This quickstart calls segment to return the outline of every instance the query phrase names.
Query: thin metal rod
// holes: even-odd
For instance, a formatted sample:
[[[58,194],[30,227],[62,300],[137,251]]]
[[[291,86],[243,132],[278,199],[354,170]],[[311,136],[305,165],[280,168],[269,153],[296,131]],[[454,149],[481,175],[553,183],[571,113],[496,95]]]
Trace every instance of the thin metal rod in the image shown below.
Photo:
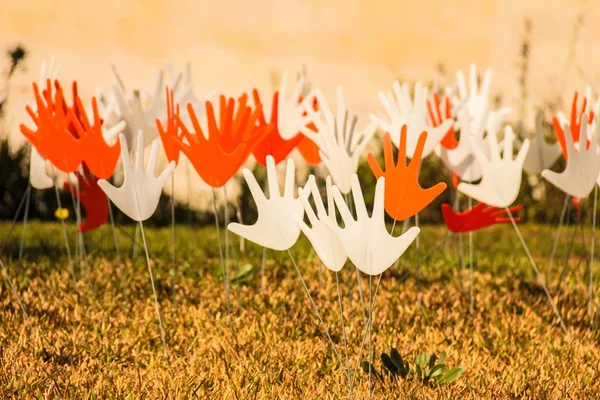
[[[75,269],[71,255],[71,252],[67,233],[66,229],[66,225],[64,219],[60,219],[66,248],[70,266],[71,267],[72,277],[75,284],[76,282]],[[62,205],[58,189],[56,182],[56,177],[54,180],[54,186],[56,198],[59,209],[62,209]]]
[[[27,191],[23,194],[23,195],[16,212],[8,231],[4,238],[0,247],[0,253],[3,251],[11,235],[13,230],[16,225],[16,222],[26,201]]]
[[[373,311],[372,284],[372,275],[369,274],[369,302],[370,306],[369,321],[371,321],[369,324],[369,345],[368,349],[369,371],[369,380],[368,384],[369,390],[369,399],[373,398],[372,397],[371,375],[372,357],[372,327],[373,321],[372,317]]]
[[[598,185],[594,185],[594,197],[593,206],[592,229],[591,248],[591,252],[589,270],[589,315],[593,317],[593,303],[594,299],[593,288],[593,269],[594,265],[595,243],[596,214],[597,208],[597,201]]]
[[[287,252],[297,272],[303,286],[305,290],[316,314],[337,358],[339,363],[347,378],[350,383],[350,377],[344,366],[343,362],[331,337],[317,306],[314,301],[312,297],[304,279],[290,250],[287,248]]]
[[[338,300],[340,308],[340,316],[343,336],[344,344],[345,351],[346,363],[345,369],[349,372],[349,359],[348,344],[346,332],[345,328],[343,308],[341,289],[339,281],[339,275],[338,271],[335,271],[336,279],[336,283],[338,296]],[[353,396],[353,389],[351,381],[349,383],[349,398],[351,399]]]
[[[220,230],[218,220],[216,189],[212,188],[213,200],[214,211],[215,217],[215,222],[217,233],[219,250],[222,269],[224,279],[226,299],[226,306],[229,318],[229,324],[232,337],[235,341],[236,338],[235,333],[233,326],[231,309],[230,300],[230,291],[229,282],[228,269],[224,261],[222,243],[221,244]]]
[[[560,236],[565,218],[567,210],[569,204],[570,196],[566,194],[560,217],[559,225],[555,237],[554,241],[551,255],[548,270],[548,274],[551,274],[553,269],[555,257],[560,239]]]
[[[470,285],[470,313],[473,314],[474,312],[474,282],[473,259],[473,232],[471,229],[469,232],[469,263]],[[468,200],[469,202],[469,209],[472,209],[472,199],[470,196]]]
[[[12,280],[9,275],[6,267],[2,261],[0,259],[0,266],[2,267],[4,274],[5,278],[9,285],[11,290],[17,301],[25,319],[32,333],[34,331],[28,315],[23,305],[19,295],[17,291],[12,282]]]
[[[418,306],[421,307],[422,305],[421,282],[421,263],[419,258],[420,252],[420,235],[417,235],[416,240],[416,250],[418,262],[417,263],[417,277]],[[418,229],[419,227],[419,213],[415,213],[415,225]]]
[[[152,288],[154,300],[156,311],[159,321],[159,325],[161,338],[163,346],[165,358],[168,358],[167,348],[164,329],[156,290],[150,259],[146,240],[142,221],[139,221],[140,230],[144,246],[144,248],[148,270],[150,277]]]
[[[124,269],[122,261],[120,255],[120,251],[115,224],[111,203],[107,195],[105,200],[107,200],[112,231],[115,248],[118,266],[118,269],[121,280],[121,288],[122,294],[125,298],[125,280]]]
[[[261,267],[261,293],[264,294],[266,288],[265,275],[266,253],[266,248],[262,247]]]
[[[176,251],[176,243],[175,220],[175,175],[173,172],[171,175],[171,197],[170,201],[171,211],[171,228],[172,250],[172,258],[173,280],[172,299],[174,302],[175,296],[175,292],[177,277]]]
[[[569,336],[567,329],[562,318],[553,298],[548,289],[546,285],[545,280],[543,276],[540,272],[530,252],[517,224],[514,219],[512,214],[509,208],[505,207],[507,213],[515,230],[523,248],[536,274],[538,279],[541,284],[551,306],[565,334],[565,335]]]
[[[359,296],[361,304],[361,308],[363,316],[363,322],[366,326],[367,320],[367,314],[365,305],[363,292],[362,287],[361,273],[357,267],[355,265],[355,271],[358,288],[359,292]],[[345,194],[345,200],[348,205],[351,204],[350,197],[348,194]],[[350,212],[353,214],[353,211]]]
[[[21,238],[20,243],[18,261],[22,260],[24,248],[26,231],[30,204],[31,191],[31,183],[29,183],[28,186],[26,193],[26,199],[25,208]]]

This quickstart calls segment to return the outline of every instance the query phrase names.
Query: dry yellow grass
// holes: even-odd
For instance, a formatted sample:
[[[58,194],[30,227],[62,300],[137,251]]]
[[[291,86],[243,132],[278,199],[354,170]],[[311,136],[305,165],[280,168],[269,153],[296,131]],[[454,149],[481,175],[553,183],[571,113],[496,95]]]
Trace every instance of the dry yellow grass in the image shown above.
[[[186,227],[178,227],[178,269],[174,295],[169,252],[170,229],[147,229],[170,357],[164,358],[143,252],[131,261],[131,226],[121,236],[122,254],[127,254],[124,297],[121,291],[121,279],[107,230],[86,237],[89,255],[82,279],[74,287],[67,262],[62,254],[59,224],[32,224],[27,237],[29,258],[24,262],[7,261],[18,253],[18,237],[11,240],[3,259],[18,287],[33,327],[31,332],[5,282],[0,290],[0,398],[194,398],[261,399],[266,398],[335,399],[348,397],[348,383],[320,327],[287,253],[268,253],[266,293],[261,295],[259,267],[255,267],[245,281],[231,289],[235,340],[230,336],[223,285],[219,277],[219,257],[214,229],[195,229],[193,237]],[[384,276],[375,307],[373,341],[375,365],[380,368],[379,355],[393,346],[411,360],[419,351],[446,352],[449,366],[463,365],[466,373],[454,383],[436,388],[411,379],[392,383],[373,380],[373,398],[450,398],[595,398],[600,390],[598,366],[600,358],[599,334],[587,312],[585,252],[581,243],[576,243],[568,270],[557,299],[570,334],[567,339],[561,330],[509,226],[500,226],[475,235],[475,313],[469,314],[468,273],[459,267],[457,239],[452,238],[447,256],[443,246],[421,265],[421,279],[417,282],[415,249],[406,254],[397,270],[390,270]],[[334,275],[323,270],[320,281],[317,260],[304,239],[291,249],[322,313],[345,363],[345,358]],[[341,276],[350,359],[353,370],[364,326],[354,272],[346,267]],[[543,270],[550,253],[553,228],[523,225],[524,234]],[[424,227],[421,246],[432,248],[446,236],[441,227]],[[354,392],[356,398],[368,398],[367,374],[357,371]],[[250,245],[239,264],[260,265],[260,249]],[[548,274],[553,293],[558,272]],[[363,285],[368,298],[367,280]]]

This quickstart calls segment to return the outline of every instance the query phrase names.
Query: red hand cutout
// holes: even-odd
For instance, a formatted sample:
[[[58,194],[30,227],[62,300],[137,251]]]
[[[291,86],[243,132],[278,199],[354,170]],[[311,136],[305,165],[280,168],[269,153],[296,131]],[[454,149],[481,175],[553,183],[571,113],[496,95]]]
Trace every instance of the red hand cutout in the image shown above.
[[[480,202],[471,209],[461,212],[455,213],[449,204],[442,204],[442,212],[444,221],[449,230],[454,233],[463,233],[478,230],[492,225],[511,222],[510,218],[505,217],[508,213],[507,210],[494,207],[489,207],[485,204]],[[524,206],[520,205],[508,209],[512,213],[522,210]],[[520,218],[516,217],[514,222],[520,222]]]
[[[75,117],[72,110],[64,107],[64,98],[61,86],[57,85],[55,96],[52,101],[52,87],[48,79],[45,94],[46,102],[42,99],[37,84],[33,84],[35,98],[38,112],[34,112],[29,105],[25,108],[37,127],[37,131],[33,131],[23,124],[19,125],[21,132],[37,150],[41,156],[47,159],[60,170],[67,173],[76,171],[82,160],[82,142],[75,137],[69,129],[70,124]]]
[[[68,182],[64,182],[64,188],[80,198],[82,204],[87,218],[78,226],[78,231],[82,233],[95,229],[103,225],[107,221],[109,214],[108,203],[106,195],[97,184],[98,180],[83,162],[81,170],[84,172],[77,171],[76,174],[78,180],[79,190],[75,187],[71,186]]]
[[[423,132],[419,137],[413,158],[407,167],[406,162],[406,144],[407,128],[405,124],[401,130],[397,164],[394,163],[391,138],[389,133],[385,133],[383,146],[386,172],[382,170],[372,153],[368,153],[368,162],[376,178],[385,176],[385,211],[396,220],[401,221],[409,218],[422,210],[444,191],[447,186],[444,182],[427,189],[423,189],[418,182],[418,176],[420,169],[423,150],[427,136],[427,132]]]
[[[570,128],[572,136],[574,142],[580,142],[581,125],[583,117],[586,111],[587,101],[585,97],[583,98],[582,107],[578,114],[577,105],[578,94],[576,91],[573,97],[570,120]],[[555,116],[553,119],[553,123],[559,144],[560,144],[565,159],[568,159],[568,155],[566,150],[565,133],[559,119]],[[591,109],[588,120],[590,122],[594,120],[594,113]],[[586,139],[586,149],[589,149],[590,141]]]
[[[256,146],[252,152],[258,163],[264,167],[266,166],[266,157],[269,155],[273,156],[276,165],[287,158],[289,154],[302,140],[304,136],[299,134],[289,140],[285,140],[280,136],[277,123],[278,115],[278,103],[279,93],[276,91],[273,96],[271,115],[270,122],[267,123],[262,108],[262,104],[257,90],[253,89],[253,96],[257,109],[260,109],[260,113],[258,116],[258,127],[265,127],[270,126],[272,131]]]

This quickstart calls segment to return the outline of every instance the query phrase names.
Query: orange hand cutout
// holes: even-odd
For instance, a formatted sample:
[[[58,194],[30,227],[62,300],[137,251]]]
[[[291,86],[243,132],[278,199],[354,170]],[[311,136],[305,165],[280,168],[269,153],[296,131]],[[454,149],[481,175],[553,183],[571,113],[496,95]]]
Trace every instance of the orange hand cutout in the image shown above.
[[[262,113],[262,105],[258,104],[256,108],[253,112],[251,107],[247,105],[248,95],[244,94],[238,98],[238,105],[234,117],[235,101],[232,97],[228,99],[222,95],[220,97],[220,123],[222,128],[220,138],[221,145],[225,151],[232,151],[241,143],[247,145],[247,152],[246,157],[250,155],[255,148],[264,140],[269,136],[274,127],[270,125],[257,126],[256,121]]]
[[[449,97],[444,97],[444,115],[441,111],[441,105],[438,93],[433,94],[435,109],[428,98],[427,103],[427,107],[429,116],[433,127],[437,127],[443,123],[447,119],[453,119]],[[440,145],[444,148],[450,150],[455,149],[459,143],[456,136],[453,124],[440,142]]]
[[[582,107],[578,114],[577,106],[578,92],[575,92],[573,97],[570,120],[570,129],[572,136],[574,142],[579,142],[580,140],[581,127],[583,116],[586,112],[587,100],[586,96],[583,98]],[[566,150],[565,133],[560,120],[557,116],[553,116],[553,123],[561,149],[565,158],[568,159],[568,154]],[[589,116],[588,121],[594,121],[594,113],[591,109]],[[586,139],[586,149],[589,149],[590,141]]]
[[[322,161],[319,153],[319,149],[318,145],[308,138],[303,135],[302,140],[298,143],[297,147],[302,156],[306,162],[310,165],[315,166],[319,165]],[[314,97],[312,106],[314,111],[319,111],[317,97]],[[318,130],[314,123],[310,123],[307,128],[315,132],[319,131]],[[300,96],[298,103],[302,102],[303,98],[304,97]],[[308,114],[306,112],[302,115],[306,116]]]
[[[106,143],[102,129],[103,121],[99,114],[96,98],[92,97],[92,107],[94,119],[94,126],[91,125],[80,98],[75,94],[75,104],[73,108],[74,112],[78,117],[72,119],[74,130],[79,138],[82,146],[82,160],[97,179],[109,179],[112,175],[118,162],[120,155],[120,144],[118,141],[111,146]]]
[[[271,126],[272,130],[254,149],[252,153],[256,159],[258,163],[264,167],[266,166],[266,157],[270,154],[274,159],[276,165],[287,158],[289,154],[302,140],[304,136],[299,134],[289,140],[283,139],[280,135],[277,127],[278,113],[278,105],[279,93],[275,91],[273,97],[271,115],[269,124],[266,120],[258,92],[255,88],[253,89],[253,96],[256,107],[261,110],[258,116],[258,127],[264,127]]]
[[[19,125],[22,133],[36,149],[41,156],[47,159],[60,170],[67,173],[76,171],[82,160],[82,142],[74,136],[68,128],[74,118],[73,110],[65,107],[63,92],[61,87],[57,84],[54,100],[52,102],[52,87],[48,79],[45,94],[46,102],[42,99],[37,84],[33,85],[37,109],[35,113],[29,105],[25,108],[37,127],[37,131],[33,131],[23,124]]]
[[[224,149],[221,143],[221,135],[227,128],[223,126],[218,127],[216,121],[212,103],[207,101],[205,105],[208,124],[208,138],[206,138],[191,104],[187,106],[190,119],[196,134],[191,134],[179,116],[176,117],[182,132],[182,138],[176,136],[171,136],[190,161],[198,174],[207,184],[214,188],[222,187],[236,173],[248,157],[248,145],[244,143],[239,143],[229,152]],[[183,142],[184,137],[188,143]]]
[[[384,173],[372,153],[368,153],[368,162],[376,178],[385,177],[385,211],[396,220],[401,221],[409,218],[422,210],[444,191],[447,186],[444,182],[427,189],[423,189],[418,182],[418,175],[420,170],[422,155],[428,132],[423,132],[419,137],[413,158],[407,167],[406,162],[406,146],[407,126],[403,125],[401,130],[397,164],[394,163],[391,138],[389,133],[385,133],[383,146],[386,171]]]
[[[442,204],[442,212],[444,221],[449,230],[454,233],[463,233],[478,230],[493,225],[511,222],[510,218],[506,218],[509,212],[505,209],[499,209],[496,207],[488,206],[484,203],[480,203],[470,209],[462,212],[455,213],[449,204]],[[520,205],[507,209],[512,213],[522,210],[524,206]],[[520,222],[520,218],[516,217],[514,222]]]
[[[166,99],[167,115],[166,128],[163,127],[161,122],[157,117],[156,122],[157,128],[168,162],[174,161],[177,165],[180,153],[180,148],[177,142],[174,138],[178,138],[181,139],[180,128],[178,122],[180,118],[180,107],[178,103],[175,107],[174,100],[174,91],[166,86]]]
[[[78,227],[78,231],[82,233],[95,229],[103,225],[107,220],[109,216],[108,202],[105,194],[97,183],[98,179],[87,167],[84,162],[82,165],[82,172],[78,171],[76,173],[79,188],[71,186],[68,182],[64,182],[64,188],[68,190],[76,196],[80,198],[86,214],[86,218]]]

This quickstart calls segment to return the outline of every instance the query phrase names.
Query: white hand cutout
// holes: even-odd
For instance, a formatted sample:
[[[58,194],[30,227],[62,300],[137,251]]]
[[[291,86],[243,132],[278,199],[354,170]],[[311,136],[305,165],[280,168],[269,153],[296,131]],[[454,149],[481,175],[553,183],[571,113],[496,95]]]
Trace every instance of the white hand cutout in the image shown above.
[[[551,167],[561,155],[561,149],[559,143],[548,144],[545,140],[542,125],[542,113],[538,112],[536,119],[536,124],[535,137],[531,143],[531,147],[526,158],[523,166],[525,171],[531,174],[539,174],[544,170]]]
[[[468,92],[463,72],[459,70],[456,74],[459,95],[459,99],[455,102],[464,102],[469,111],[471,118],[471,127],[474,129],[482,123],[487,131],[497,131],[503,123],[505,116],[512,110],[509,108],[503,108],[499,110],[486,112],[489,108],[489,89],[491,82],[493,72],[490,67],[485,72],[481,88],[478,87],[478,78],[475,64],[471,64],[469,74],[469,83]]]
[[[600,156],[598,150],[598,137],[600,133],[600,124],[597,124],[591,136],[589,149],[586,145],[588,123],[587,122],[587,115],[584,115],[582,120],[580,138],[578,145],[579,149],[577,150],[573,140],[571,129],[568,124],[564,124],[565,140],[568,159],[565,171],[558,173],[545,169],[547,170],[542,171],[542,176],[554,185],[566,193],[574,197],[581,198],[586,198],[593,188],[600,172]]]
[[[318,133],[311,130],[304,125],[299,128],[301,132],[319,147],[319,153],[322,160],[337,187],[345,194],[351,191],[350,176],[357,171],[360,156],[376,131],[376,124],[372,122],[363,131],[355,132],[357,117],[353,117],[350,124],[348,120],[349,115],[345,104],[342,87],[337,87],[337,111],[335,119],[322,92],[318,88],[314,92],[319,105],[320,115],[309,106],[305,108],[310,120],[314,123]],[[307,96],[312,99],[312,95]]]
[[[344,223],[344,228],[340,228],[337,222],[327,219],[321,219],[325,224],[339,239],[346,251],[350,259],[361,272],[371,275],[379,275],[389,268],[406,250],[419,234],[420,228],[413,227],[399,237],[392,237],[386,230],[384,215],[384,193],[385,177],[377,179],[372,217],[368,216],[364,199],[357,175],[353,174],[351,178],[353,196],[356,209],[357,219],[355,220],[337,187],[333,187],[333,197]]]
[[[481,182],[476,185],[465,183],[460,183],[457,188],[462,193],[478,201],[500,208],[507,207],[514,202],[519,192],[522,176],[523,164],[530,145],[530,140],[526,138],[515,159],[513,161],[513,145],[515,136],[510,126],[506,126],[505,132],[503,153],[501,157],[495,132],[489,132],[487,138],[490,154],[489,159],[475,137],[470,139],[476,160],[481,166],[483,176]]]
[[[293,246],[299,237],[300,229],[293,219],[295,215],[302,219],[304,210],[301,200],[294,197],[295,175],[295,165],[292,158],[287,161],[284,193],[281,195],[278,182],[276,166],[272,156],[267,156],[266,160],[269,191],[269,198],[267,199],[251,171],[246,168],[242,169],[244,176],[258,210],[258,221],[252,225],[242,225],[238,223],[230,223],[227,228],[232,232],[246,239],[273,250],[286,250]]]
[[[157,208],[164,183],[173,171],[175,167],[175,161],[170,162],[159,176],[155,178],[155,170],[158,154],[159,145],[158,140],[153,140],[146,170],[144,170],[144,140],[142,131],[139,131],[137,136],[136,161],[135,167],[132,166],[126,139],[124,134],[119,134],[124,175],[122,186],[117,188],[104,179],[97,181],[100,187],[118,208],[132,219],[139,222],[144,221],[151,217]]]
[[[309,176],[310,193],[299,188],[299,196],[302,202],[310,223],[310,228],[299,216],[294,216],[295,221],[311,243],[317,254],[325,266],[332,271],[340,271],[346,262],[347,256],[346,251],[337,237],[325,224],[323,220],[328,219],[335,224],[336,222],[336,214],[332,188],[332,180],[329,175],[326,180],[327,200],[327,212],[325,209],[314,175]],[[318,218],[308,200],[308,198],[311,193],[317,210]]]
[[[397,148],[399,147],[400,136],[400,132],[403,125],[407,125],[407,132],[406,155],[409,159],[413,157],[419,137],[424,130],[428,132],[427,139],[422,156],[423,158],[427,157],[446,134],[452,125],[452,119],[449,118],[443,121],[438,127],[434,128],[429,127],[427,123],[428,118],[426,108],[426,101],[428,94],[428,88],[423,86],[420,82],[416,83],[414,91],[414,101],[411,99],[409,85],[405,84],[401,86],[396,80],[393,84],[393,88],[394,96],[393,93],[380,91],[379,98],[388,115],[387,120],[380,114],[371,114],[370,119],[378,124],[380,128],[386,132],[390,133],[392,141]]]
[[[303,115],[306,108],[311,108],[311,99],[305,96],[299,104],[299,99],[303,92],[304,84],[304,77],[299,78],[294,89],[288,99],[287,95],[288,74],[286,70],[282,76],[279,90],[278,105],[278,130],[281,137],[286,140],[290,140],[300,132],[300,128],[307,125],[310,121],[309,117]]]
[[[480,179],[482,175],[482,170],[480,165],[476,162],[471,143],[472,138],[476,138],[481,142],[483,138],[485,127],[483,123],[484,119],[480,119],[479,123],[473,130],[470,122],[470,115],[467,107],[462,107],[458,113],[458,121],[460,128],[460,136],[458,146],[451,150],[443,148],[439,145],[436,146],[436,153],[448,168],[460,177],[463,181],[472,182]],[[489,146],[484,146],[485,154],[489,156]],[[487,115],[487,110],[484,108],[483,114]]]

